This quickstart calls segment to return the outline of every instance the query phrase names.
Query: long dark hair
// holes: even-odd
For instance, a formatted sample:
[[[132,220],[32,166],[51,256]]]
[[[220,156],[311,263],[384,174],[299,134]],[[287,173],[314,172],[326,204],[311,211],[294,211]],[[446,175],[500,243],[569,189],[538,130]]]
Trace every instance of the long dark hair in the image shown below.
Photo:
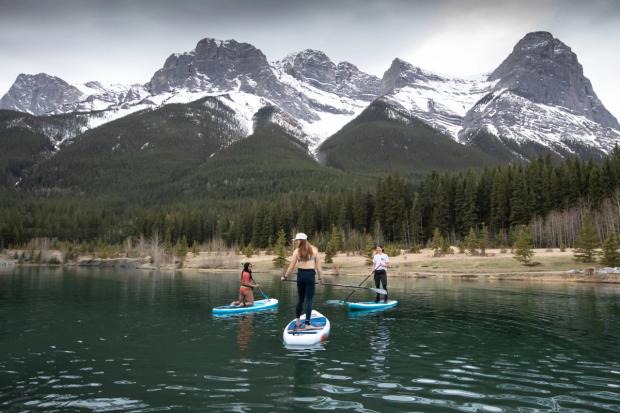
[[[249,262],[245,262],[243,265],[243,269],[241,274],[241,278],[243,278],[243,274],[244,272],[248,272],[250,275],[250,280],[253,280],[252,275],[252,270],[250,269],[251,263]]]

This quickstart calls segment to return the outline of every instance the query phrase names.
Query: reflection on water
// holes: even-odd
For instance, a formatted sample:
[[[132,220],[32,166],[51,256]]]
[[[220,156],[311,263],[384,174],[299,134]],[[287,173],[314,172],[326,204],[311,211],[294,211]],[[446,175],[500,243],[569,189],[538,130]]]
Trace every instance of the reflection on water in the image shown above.
[[[240,316],[238,328],[237,341],[240,353],[244,353],[247,349],[251,338],[253,333],[253,329],[252,325],[254,314],[249,314]]]
[[[390,339],[390,332],[387,324],[379,322],[375,328],[369,330],[368,333],[370,333],[369,339],[370,341],[371,359],[370,363],[373,368],[373,371],[380,374],[385,373],[385,369],[390,369],[386,362],[389,353]]]
[[[294,286],[264,275],[258,277],[267,292],[280,299],[279,311],[222,318],[211,316],[210,309],[239,289],[236,274],[154,274],[135,272],[82,271],[62,269],[16,269],[0,275],[0,411],[207,411],[262,412],[321,410],[368,412],[402,411],[407,412],[620,412],[620,289],[616,286],[567,284],[498,283],[421,280],[391,280],[391,294],[401,302],[393,310],[368,313],[347,313],[345,306],[326,305],[325,301],[342,297],[342,290],[318,289],[314,302],[333,324],[328,344],[312,350],[287,350],[281,342],[282,327],[289,321],[296,298]]]

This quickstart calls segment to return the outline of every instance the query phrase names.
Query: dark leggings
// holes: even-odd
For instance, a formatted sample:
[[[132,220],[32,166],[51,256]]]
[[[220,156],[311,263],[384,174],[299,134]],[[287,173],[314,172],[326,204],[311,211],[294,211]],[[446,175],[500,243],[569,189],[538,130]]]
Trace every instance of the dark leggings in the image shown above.
[[[305,300],[305,310],[306,318],[305,323],[310,325],[311,318],[312,304],[315,288],[315,270],[311,269],[298,269],[297,276],[298,302],[296,308],[296,318],[299,318],[302,312],[303,305]]]
[[[385,270],[376,270],[374,273],[374,279],[376,288],[379,288],[381,283],[382,284],[382,288],[386,290],[387,293],[387,290],[387,274]],[[380,294],[376,294],[376,301],[380,301]],[[383,301],[387,302],[387,294],[386,294]]]

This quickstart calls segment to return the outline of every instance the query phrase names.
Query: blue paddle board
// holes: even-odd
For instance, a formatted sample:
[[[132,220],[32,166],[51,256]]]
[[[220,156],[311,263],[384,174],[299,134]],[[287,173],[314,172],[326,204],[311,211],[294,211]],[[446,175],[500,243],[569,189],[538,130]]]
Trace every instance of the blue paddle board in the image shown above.
[[[377,302],[373,301],[359,302],[347,302],[347,307],[351,310],[377,310],[393,308],[398,304],[398,300],[389,300],[386,304],[382,301]]]
[[[216,315],[236,314],[254,312],[266,310],[276,308],[278,305],[278,300],[274,298],[267,299],[259,300],[254,301],[254,305],[250,306],[229,306],[231,305],[215,307],[212,309],[212,313]]]

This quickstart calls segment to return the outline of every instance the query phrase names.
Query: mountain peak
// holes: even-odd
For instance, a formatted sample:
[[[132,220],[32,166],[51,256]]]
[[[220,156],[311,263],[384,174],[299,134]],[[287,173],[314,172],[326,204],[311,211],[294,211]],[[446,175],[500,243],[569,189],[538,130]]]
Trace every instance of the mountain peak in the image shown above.
[[[240,79],[250,79],[255,81],[259,78],[270,75],[269,65],[265,56],[259,49],[248,43],[240,43],[233,39],[227,40],[219,40],[211,38],[205,38],[200,40],[192,52],[180,53],[175,53],[169,56],[163,67],[154,74],[150,82],[150,89],[152,93],[156,94],[182,88],[193,90],[217,89],[228,90],[235,88]]]
[[[306,82],[320,90],[334,90],[336,87],[336,76],[335,74],[336,66],[325,53],[317,50],[309,49],[290,54],[284,58],[281,62],[276,62],[276,65],[280,67],[282,71],[295,78],[301,81]]]
[[[314,49],[310,49],[308,48],[295,53],[288,54],[288,57],[293,58],[297,58],[305,60],[315,60],[323,62],[329,62],[333,63],[329,57],[322,51]]]
[[[526,34],[522,39],[518,41],[510,55],[491,73],[489,80],[497,81],[497,87],[507,89],[516,94],[534,102],[563,108],[574,114],[582,115],[604,126],[620,129],[618,122],[605,108],[596,95],[589,80],[584,76],[582,67],[577,58],[576,54],[565,44],[550,33],[541,31]]]
[[[82,96],[82,92],[62,79],[45,73],[31,74],[20,73],[17,77],[14,83],[8,91],[0,100],[0,109],[10,109],[30,113],[36,115],[41,115],[49,113],[64,105],[78,102]]]
[[[306,83],[319,90],[365,101],[370,101],[376,98],[379,90],[380,80],[376,77],[363,72],[356,66],[348,62],[340,62],[336,65],[323,51],[312,49],[306,49],[288,55],[282,60],[274,63],[275,69],[283,72],[302,82]]]
[[[389,94],[396,89],[421,81],[430,80],[439,80],[443,79],[442,77],[430,72],[424,70],[400,58],[395,58],[386,72],[384,73],[381,85],[381,95]]]

